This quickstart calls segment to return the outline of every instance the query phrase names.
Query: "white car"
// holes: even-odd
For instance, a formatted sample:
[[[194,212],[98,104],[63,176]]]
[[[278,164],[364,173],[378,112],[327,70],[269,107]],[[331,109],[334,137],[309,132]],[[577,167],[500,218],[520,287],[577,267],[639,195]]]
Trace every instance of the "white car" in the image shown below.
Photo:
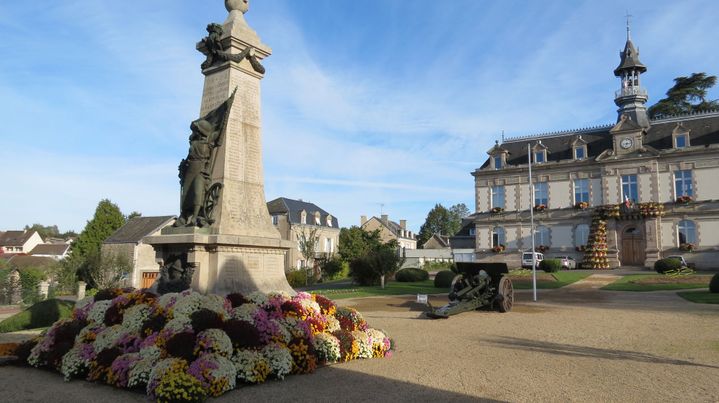
[[[522,268],[532,268],[532,252],[524,252],[522,255],[521,264]],[[544,255],[543,254],[538,252],[534,252],[535,257],[536,261],[536,265],[537,269],[539,267],[539,263],[544,259]]]

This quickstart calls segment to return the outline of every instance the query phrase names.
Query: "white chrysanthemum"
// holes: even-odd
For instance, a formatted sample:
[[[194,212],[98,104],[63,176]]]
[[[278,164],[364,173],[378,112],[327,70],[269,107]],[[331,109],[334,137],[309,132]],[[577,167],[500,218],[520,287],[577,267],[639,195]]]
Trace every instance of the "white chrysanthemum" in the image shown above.
[[[269,363],[273,375],[279,379],[282,379],[291,372],[292,368],[293,360],[290,350],[286,347],[282,345],[273,343],[266,346],[262,349],[262,353]]]
[[[366,332],[372,345],[378,344],[379,343],[383,343],[383,342],[386,337],[386,335],[381,331],[377,329],[371,328],[370,328],[366,330]]]
[[[98,334],[94,343],[95,351],[99,352],[107,348],[113,347],[120,337],[127,333],[126,329],[121,325],[115,325],[106,329]]]
[[[257,291],[250,293],[247,298],[251,300],[254,303],[260,306],[263,306],[267,304],[268,300],[268,296],[265,294],[261,292]]]
[[[331,333],[341,329],[341,326],[339,321],[333,316],[326,316],[327,323],[325,329],[326,331]]]
[[[174,317],[165,325],[164,329],[170,330],[174,333],[179,333],[191,328],[191,320],[189,316],[175,313]]]
[[[313,345],[320,360],[331,363],[339,361],[341,356],[339,340],[333,335],[326,333],[319,333],[314,336],[313,341]]]
[[[358,330],[356,331],[352,331],[351,333],[354,338],[358,343],[359,349],[358,358],[372,358],[373,354],[372,348],[372,344],[368,335],[364,331]]]
[[[180,294],[178,293],[169,293],[162,295],[158,300],[158,305],[164,309],[167,309],[174,305],[176,301],[180,298]]]
[[[290,335],[290,337],[297,337],[302,338],[306,336],[305,329],[302,325],[303,325],[303,321],[298,318],[289,316],[280,319],[277,321],[281,324],[281,328],[285,329]]]
[[[299,301],[304,310],[313,314],[313,315],[317,315],[321,314],[321,309],[320,305],[316,302],[310,299],[300,299]]]
[[[91,297],[86,297],[76,302],[74,308],[77,309],[82,309],[86,307],[94,302],[94,297],[90,296]]]
[[[128,388],[142,387],[146,386],[150,378],[150,374],[158,359],[150,358],[144,358],[134,364],[132,368],[128,373]]]
[[[226,357],[231,355],[233,350],[232,342],[227,334],[221,329],[212,328],[201,332],[197,336],[197,347],[202,351],[211,352]]]
[[[257,310],[260,309],[259,306],[253,303],[247,303],[237,307],[232,310],[232,318],[246,321],[252,323],[254,322],[254,315]]]
[[[129,332],[136,332],[140,331],[145,321],[149,318],[150,314],[150,306],[146,304],[139,304],[131,307],[125,311],[123,318],[122,326]]]
[[[191,292],[186,295],[180,294],[177,301],[173,307],[173,311],[174,315],[183,315],[189,317],[193,313],[201,309],[203,304],[203,298],[202,294],[195,292]]]
[[[237,369],[233,362],[227,358],[217,354],[207,354],[198,359],[214,363],[218,367],[210,370],[208,376],[215,380],[227,379],[223,389],[215,391],[214,396],[218,396],[226,392],[235,388],[237,376]]]
[[[89,363],[84,360],[81,356],[81,346],[77,345],[65,354],[62,359],[60,371],[63,375],[65,381],[70,381],[72,377],[84,374],[89,368]]]
[[[140,358],[144,360],[148,360],[155,361],[159,360],[162,354],[162,350],[157,346],[153,345],[144,348],[139,351]]]
[[[225,297],[215,294],[210,294],[202,297],[201,308],[207,309],[220,314],[224,315],[228,314],[225,308]]]
[[[262,381],[262,379],[258,379],[258,375],[255,371],[255,369],[260,362],[264,361],[268,368],[272,368],[267,359],[261,352],[253,350],[236,350],[232,357],[232,361],[235,366],[237,372],[236,375],[242,381],[250,383],[256,383]]]
[[[97,301],[94,305],[90,310],[87,318],[89,322],[102,323],[104,322],[105,314],[107,310],[112,304],[112,300],[105,300],[101,301]]]

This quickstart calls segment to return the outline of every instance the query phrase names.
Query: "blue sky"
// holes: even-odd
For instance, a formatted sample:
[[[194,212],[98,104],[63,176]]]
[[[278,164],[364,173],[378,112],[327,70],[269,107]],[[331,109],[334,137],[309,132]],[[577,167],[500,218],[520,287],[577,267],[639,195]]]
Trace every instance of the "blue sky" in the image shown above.
[[[719,5],[714,1],[596,1],[364,0],[252,0],[247,20],[274,52],[264,63],[268,72],[262,83],[263,148],[266,200],[282,196],[314,202],[339,218],[341,226],[357,225],[360,215],[389,214],[392,220],[407,219],[409,227],[417,232],[435,202],[448,206],[462,202],[474,209],[472,170],[480,166],[500,132],[515,136],[610,123],[617,118],[612,94],[620,86],[613,74],[626,38],[624,14],[632,13],[632,37],[648,70],[643,79],[652,103],[661,98],[677,76],[700,72],[719,75]],[[0,55],[0,172],[4,173],[0,204],[0,230],[20,228],[31,223],[56,224],[63,230],[81,230],[101,198],[111,198],[125,213],[136,210],[146,215],[178,214],[177,162],[186,155],[189,123],[198,116],[203,80],[199,67],[204,57],[193,49],[209,22],[223,22],[227,14],[221,0],[127,0],[121,1],[67,0],[50,2],[0,2]]]

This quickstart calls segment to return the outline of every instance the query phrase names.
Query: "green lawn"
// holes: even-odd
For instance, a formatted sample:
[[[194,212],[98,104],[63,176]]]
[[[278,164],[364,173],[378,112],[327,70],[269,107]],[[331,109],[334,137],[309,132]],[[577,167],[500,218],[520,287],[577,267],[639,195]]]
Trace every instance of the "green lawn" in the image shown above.
[[[537,289],[554,289],[559,288],[583,279],[589,276],[592,273],[586,272],[562,271],[554,273],[546,273],[542,271],[537,271]],[[527,276],[524,272],[522,276],[514,276],[510,275],[515,289],[532,289],[532,281],[531,270]]]
[[[341,285],[335,288],[316,289],[314,290],[306,289],[307,292],[320,294],[332,299],[342,299],[360,297],[412,294],[439,294],[449,292],[445,289],[435,288],[432,280],[412,283],[394,282],[394,281],[386,283],[384,290],[379,286]]]
[[[604,290],[621,291],[648,291],[673,290],[703,288],[708,287],[709,280],[711,276],[703,275],[683,276],[671,277],[664,275],[636,274],[638,275],[628,275],[621,278],[613,283],[601,288]]]
[[[44,301],[40,302],[0,322],[0,333],[13,332],[23,330],[34,329],[48,327],[59,319],[70,317],[74,304],[73,302],[54,299]]]
[[[683,298],[692,302],[698,303],[713,304],[719,304],[719,293],[711,293],[708,291],[686,291],[676,293]]]

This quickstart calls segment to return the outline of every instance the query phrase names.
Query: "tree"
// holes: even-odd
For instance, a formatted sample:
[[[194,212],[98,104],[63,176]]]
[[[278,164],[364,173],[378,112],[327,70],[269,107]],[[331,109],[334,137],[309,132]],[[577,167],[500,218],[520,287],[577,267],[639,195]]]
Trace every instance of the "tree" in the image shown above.
[[[365,255],[370,251],[379,247],[382,243],[380,236],[379,230],[368,232],[357,226],[353,226],[349,228],[342,228],[340,232],[338,246],[338,253],[344,262],[350,262],[358,258]]]
[[[57,225],[48,226],[44,226],[38,223],[36,223],[31,226],[26,225],[24,228],[27,231],[37,231],[41,238],[45,240],[50,237],[60,237],[60,233]]]
[[[135,211],[134,211],[127,215],[126,220],[127,221],[131,220],[132,219],[137,217],[141,217],[142,215],[142,213]]]
[[[448,236],[452,236],[461,229],[461,224],[462,218],[469,215],[469,209],[462,203],[451,206],[449,210],[440,204],[436,204],[432,210],[428,213],[425,223],[421,227],[417,239],[417,244],[421,246],[429,240],[434,234],[438,234]]]
[[[103,199],[99,203],[91,220],[87,222],[86,226],[72,245],[68,264],[78,267],[78,274],[83,280],[89,284],[93,284],[90,272],[93,268],[88,265],[90,258],[99,259],[102,242],[118,229],[125,224],[125,217],[117,206],[109,200]]]
[[[396,240],[392,240],[386,243],[382,243],[375,248],[360,256],[354,259],[350,263],[350,275],[357,284],[364,285],[376,285],[380,284],[384,289],[384,281],[385,277],[394,273],[398,270],[403,261],[399,254],[398,244]]]
[[[320,228],[315,227],[306,232],[302,229],[296,230],[297,236],[298,247],[301,254],[305,259],[308,270],[314,270],[314,264],[315,252],[320,238],[316,235]],[[313,273],[316,279],[319,278],[319,273]]]
[[[716,84],[717,76],[709,76],[703,73],[694,73],[688,77],[681,76],[674,79],[675,85],[667,91],[666,98],[661,99],[654,105],[649,108],[648,113],[651,118],[717,109],[719,109],[719,100],[707,100],[707,91]]]
[[[86,262],[86,274],[93,288],[103,289],[117,287],[121,286],[123,281],[132,270],[132,266],[128,258],[118,254],[106,253],[96,254],[89,256]]]

